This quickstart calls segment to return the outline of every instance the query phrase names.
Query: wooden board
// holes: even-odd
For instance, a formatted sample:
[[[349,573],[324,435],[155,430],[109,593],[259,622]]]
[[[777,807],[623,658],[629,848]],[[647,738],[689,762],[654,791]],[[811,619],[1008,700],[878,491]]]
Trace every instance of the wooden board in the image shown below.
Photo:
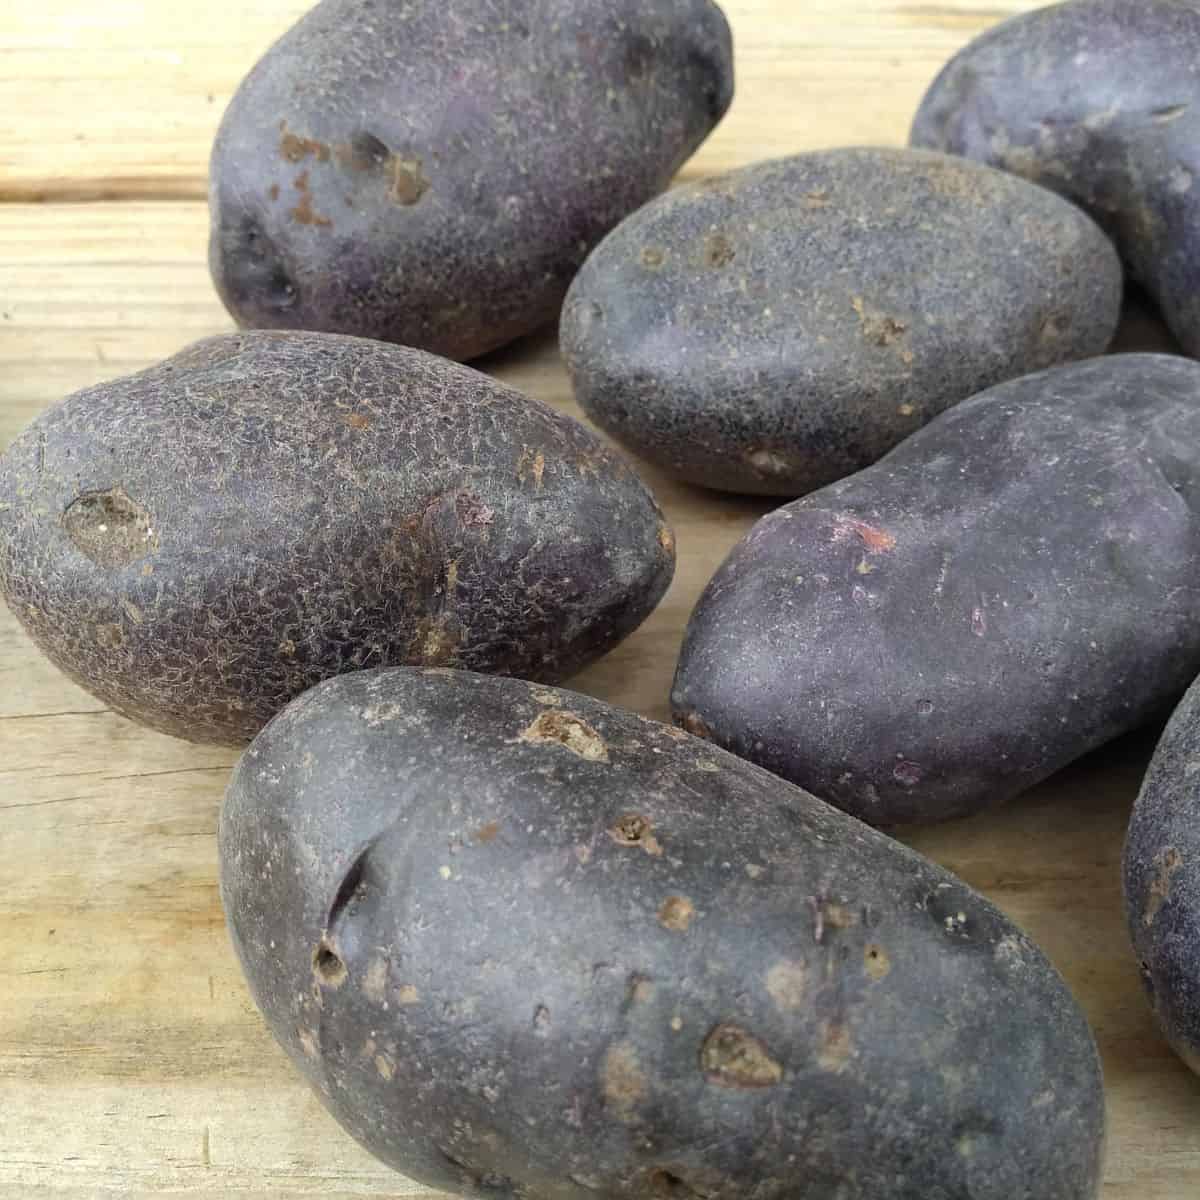
[[[6,612],[0,615],[0,1163],[0,1196],[98,1197],[401,1196],[420,1190],[380,1166],[343,1135],[295,1078],[253,1011],[226,940],[216,890],[214,820],[232,755],[155,736],[118,718],[43,661]],[[229,327],[205,275],[204,169],[211,132],[237,77],[304,6],[291,0],[211,6],[170,0],[47,1],[0,10],[0,257],[0,447],[46,404],[73,389],[144,366],[195,338]],[[1105,1200],[1189,1200],[1200,1194],[1200,1085],[1164,1047],[1142,998],[1120,911],[1119,860],[1124,823],[1154,738],[1144,734],[1113,747],[1003,811],[906,839],[976,884],[1030,930],[1062,969],[1092,1019],[1105,1057],[1112,1131]],[[904,4],[881,0],[730,0],[739,47],[739,96],[734,113],[690,168],[693,174],[807,146],[901,141],[918,95],[941,61],[986,24],[1030,4]],[[647,471],[677,529],[681,568],[665,603],[632,639],[574,683],[581,689],[661,718],[682,627],[700,589],[727,550],[766,506],[678,487]],[[569,411],[575,411],[549,334],[487,360],[486,368]],[[1144,315],[1129,327],[1136,345],[1162,336]]]

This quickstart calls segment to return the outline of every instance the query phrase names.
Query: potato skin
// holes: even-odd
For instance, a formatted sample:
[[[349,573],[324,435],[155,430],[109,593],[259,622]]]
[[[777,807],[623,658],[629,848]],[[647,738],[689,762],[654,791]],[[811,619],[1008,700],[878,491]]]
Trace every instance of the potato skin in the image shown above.
[[[1003,380],[1106,350],[1119,320],[1122,283],[1119,259],[1100,229],[1078,209],[1045,190],[958,158],[900,149],[853,149],[814,152],[764,163],[669,193],[624,221],[589,257],[567,295],[561,327],[561,346],[580,403],[591,418],[635,452],[688,482],[739,492],[796,496],[862,469],[947,407]]]
[[[210,266],[221,299],[241,325],[324,330],[396,341],[459,359],[473,358],[555,319],[567,285],[588,251],[619,219],[661,191],[721,118],[732,100],[732,37],[720,8],[705,0],[323,0],[266,53],[244,81],[225,114],[212,154]]]
[[[1200,365],[1178,356],[1122,355],[1069,365],[998,386],[949,411],[867,470],[769,514],[750,531],[711,580],[689,623],[672,693],[676,720],[875,825],[889,826],[962,816],[1011,798],[1102,743],[1170,709],[1200,668]]]
[[[674,541],[653,499],[622,459],[579,423],[471,369],[416,351],[338,335],[259,332],[210,338],[144,372],[74,394],[39,417],[0,459],[0,589],[28,632],[60,668],[115,709],[156,729],[197,741],[244,744],[292,697],[331,674],[377,665],[452,665],[559,680],[608,650],[642,621],[663,595],[674,569]]]
[[[332,679],[294,702],[249,747],[232,780],[220,821],[221,891],[233,939],[256,1001],[281,1044],[343,1126],[383,1160],[428,1185],[477,1196],[787,1198],[798,1200],[1079,1200],[1097,1195],[1104,1124],[1100,1069],[1090,1034],[1061,979],[1024,935],[985,900],[936,865],[768,774],[679,731],[580,695],[469,673],[395,669]]]
[[[1079,202],[1113,235],[1133,277],[1154,296],[1174,334],[1190,355],[1200,355],[1200,190],[1194,183],[1200,168],[1200,83],[1194,67],[1200,52],[1200,4],[1189,0],[1073,0],[1012,18],[971,42],[945,67],[924,98],[912,129],[911,144],[963,155],[1017,173]]]
[[[1140,961],[1143,982],[1161,1028],[1170,1044],[1193,1071],[1200,1073],[1200,817],[1200,685],[1193,684],[1172,717],[1158,745],[1133,810],[1124,853],[1124,881],[1127,918],[1132,943]]]

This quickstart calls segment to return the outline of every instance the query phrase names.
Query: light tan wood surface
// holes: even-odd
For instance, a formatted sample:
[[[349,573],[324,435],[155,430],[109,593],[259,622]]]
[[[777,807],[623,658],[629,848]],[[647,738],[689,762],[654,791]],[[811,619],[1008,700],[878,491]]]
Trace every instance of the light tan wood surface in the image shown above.
[[[117,717],[53,670],[3,611],[0,633],[0,1197],[401,1196],[415,1189],[356,1148],[308,1095],[258,1021],[226,940],[216,889],[215,819],[232,754],[155,736]],[[200,336],[230,327],[205,273],[205,162],[218,116],[244,70],[306,6],[296,0],[187,4],[179,0],[13,0],[0,6],[0,447],[45,405],[76,388],[142,367]],[[1067,977],[1091,1018],[1106,1060],[1111,1132],[1105,1200],[1191,1200],[1200,1195],[1200,1083],[1176,1062],[1159,1037],[1141,993],[1120,910],[1119,861],[1124,824],[1154,737],[1145,733],[1117,745],[1000,812],[907,838],[983,890],[1037,937]],[[809,146],[901,142],[920,93],[946,56],[990,23],[1033,4],[907,4],[884,0],[728,0],[739,53],[735,110],[686,172],[691,176]],[[677,487],[646,470],[678,532],[679,572],[665,603],[633,638],[573,683],[580,689],[661,718],[682,628],[700,589],[730,546],[767,506]],[[482,366],[566,409],[574,411],[551,335],[491,357]],[[1162,340],[1154,321],[1142,315],[1129,328],[1135,344]]]

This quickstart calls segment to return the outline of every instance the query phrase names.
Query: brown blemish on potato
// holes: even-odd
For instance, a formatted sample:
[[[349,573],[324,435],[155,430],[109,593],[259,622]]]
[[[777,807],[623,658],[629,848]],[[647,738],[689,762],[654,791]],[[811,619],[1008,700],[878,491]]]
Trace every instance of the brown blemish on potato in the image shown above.
[[[634,1119],[637,1106],[645,1095],[646,1081],[634,1048],[629,1042],[618,1042],[608,1049],[601,1068],[601,1086],[605,1104],[619,1121],[627,1123]]]
[[[705,739],[710,739],[712,735],[709,727],[699,714],[693,711],[682,715],[677,720],[684,730],[693,735]]]
[[[733,262],[736,256],[736,252],[732,243],[728,236],[720,232],[713,232],[705,239],[704,250],[704,260],[706,265],[712,268],[722,268]]]
[[[316,212],[312,205],[311,193],[304,189],[296,206],[289,211],[289,215],[298,224],[320,227],[329,227],[332,223],[330,219]]]
[[[766,479],[775,478],[788,475],[794,468],[792,461],[784,454],[768,447],[755,447],[743,453],[743,461],[759,476]]]
[[[801,207],[811,211],[822,210],[829,207],[831,202],[829,193],[826,189],[820,188],[807,193],[801,197]]]
[[[382,1079],[389,1081],[394,1077],[395,1071],[395,1063],[392,1057],[384,1052],[380,1052],[375,1055],[374,1061],[376,1069]]]
[[[658,919],[661,925],[670,930],[677,932],[686,932],[695,915],[694,905],[687,897],[676,895],[667,897],[658,910]]]
[[[335,989],[340,988],[347,978],[347,969],[336,949],[326,936],[322,938],[314,949],[312,961],[313,973],[318,984]]]
[[[905,336],[908,328],[906,324],[888,315],[868,310],[865,300],[860,295],[852,298],[851,304],[859,319],[864,338],[875,345],[885,348],[891,346]],[[912,354],[902,349],[899,352],[903,360],[911,364]]]
[[[540,714],[519,737],[519,741],[537,744],[559,744],[587,761],[607,763],[609,758],[607,745],[598,732],[590,725],[574,714],[562,711],[548,711]]]
[[[775,1060],[761,1040],[736,1024],[724,1022],[711,1029],[701,1048],[700,1065],[708,1081],[719,1086],[738,1089],[753,1089],[777,1085],[783,1077],[782,1065]]]
[[[158,549],[159,542],[150,513],[118,486],[105,491],[81,493],[65,510],[62,520],[64,530],[73,545],[95,565],[110,569],[122,567],[144,558]]]
[[[665,252],[658,247],[648,246],[643,248],[640,254],[640,260],[643,266],[649,269],[654,270],[661,268],[665,261]]]
[[[408,159],[393,155],[389,161],[390,177],[389,198],[398,205],[407,207],[417,204],[430,188],[431,184],[423,171],[422,160],[418,158]]]
[[[1164,904],[1168,902],[1171,893],[1173,876],[1184,865],[1182,855],[1174,847],[1169,847],[1154,858],[1156,872],[1150,886],[1148,899],[1143,917],[1143,923],[1147,928],[1152,925]]]
[[[647,1003],[655,997],[656,987],[653,981],[646,977],[636,974],[631,978],[630,995],[631,1001],[636,1004]]]
[[[783,1011],[796,1011],[803,1007],[807,991],[807,969],[803,963],[791,960],[780,960],[771,966],[766,975],[766,989],[776,1007]]]
[[[286,120],[280,123],[281,136],[280,143],[280,152],[285,159],[293,163],[298,163],[311,156],[320,162],[327,162],[330,157],[330,146],[317,140],[297,135],[289,131]]]
[[[95,626],[93,631],[96,642],[105,649],[119,649],[125,644],[125,635],[120,626],[114,623],[100,623]]]
[[[298,1039],[301,1047],[305,1055],[311,1059],[315,1060],[319,1058],[319,1047],[315,1037],[311,1031],[307,1029],[300,1029],[298,1032]]]
[[[546,690],[535,690],[531,692],[532,698],[538,703],[546,706],[557,707],[561,706],[562,701],[560,696],[554,692]]]
[[[446,614],[436,617],[425,617],[418,624],[409,649],[409,661],[421,667],[445,666],[454,661],[460,644],[460,636],[457,623]]]
[[[533,481],[536,489],[541,490],[545,466],[545,455],[540,451],[534,451],[529,447],[525,445],[517,465],[517,480],[523,483],[530,477]]]
[[[590,861],[592,857],[592,848],[585,844],[577,844],[574,848],[574,853],[577,860],[580,865],[587,865]]]
[[[822,1070],[834,1073],[840,1073],[849,1061],[852,1051],[852,1043],[849,1032],[845,1024],[839,1021],[832,1021],[825,1024],[822,1033],[821,1049],[818,1054],[818,1064]]]
[[[280,185],[277,183],[271,185],[268,191],[268,195],[271,201],[278,201],[280,194]]]
[[[345,413],[341,418],[344,424],[355,430],[361,431],[370,427],[371,423],[370,417],[362,413]]]
[[[869,553],[882,553],[892,551],[896,545],[896,538],[891,534],[857,518],[842,516],[835,521],[833,538],[834,542],[842,542],[851,537],[857,537]]]
[[[882,946],[873,943],[867,945],[864,950],[864,965],[866,972],[871,979],[877,982],[886,977],[891,969],[890,958]]]
[[[646,818],[634,812],[620,816],[614,826],[607,831],[610,838],[621,846],[639,846],[653,857],[661,857],[663,853],[662,847],[653,833],[651,822]]]
[[[479,844],[489,844],[494,841],[498,835],[500,827],[498,822],[493,821],[486,824],[474,832],[473,836],[473,840]]]
[[[419,991],[413,984],[403,984],[396,991],[396,998],[398,1003],[404,1006],[414,1005],[419,1002]]]
[[[675,551],[675,537],[672,530],[664,524],[659,527],[657,535],[657,539],[661,548],[667,553],[672,555]]]
[[[383,1003],[387,990],[389,966],[386,958],[377,955],[371,961],[363,978],[362,989],[365,995],[375,1003]]]

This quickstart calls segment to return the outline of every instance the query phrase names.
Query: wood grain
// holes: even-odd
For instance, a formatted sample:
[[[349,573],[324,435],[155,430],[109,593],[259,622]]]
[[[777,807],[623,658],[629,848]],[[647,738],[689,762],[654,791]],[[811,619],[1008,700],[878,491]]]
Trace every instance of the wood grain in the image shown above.
[[[342,1134],[295,1078],[252,1008],[224,934],[216,889],[215,818],[232,755],[163,738],[125,722],[57,674],[4,611],[0,616],[0,1155],[0,1196],[97,1197],[400,1197],[420,1190],[377,1164]],[[203,191],[208,140],[237,77],[305,5],[277,0],[228,7],[114,0],[101,5],[49,0],[0,11],[0,231],[0,447],[46,404],[74,389],[143,367],[198,337],[230,327],[206,279]],[[1154,738],[1150,732],[1112,747],[1001,812],[912,836],[910,841],[984,890],[1043,943],[1087,1009],[1105,1054],[1112,1131],[1105,1200],[1189,1200],[1200,1194],[1200,1083],[1177,1063],[1158,1036],[1138,983],[1121,916],[1118,867],[1125,820]],[[689,172],[707,172],[807,145],[901,141],[919,93],[944,58],[985,25],[1032,4],[901,4],[878,0],[736,0],[727,6],[739,40],[738,106]],[[633,638],[574,682],[580,689],[661,717],[682,628],[704,581],[765,505],[680,488],[647,469],[679,536],[680,570],[665,603]],[[489,358],[485,368],[569,411],[575,411],[550,335]],[[1138,311],[1125,328],[1129,345],[1168,344],[1154,318]]]

